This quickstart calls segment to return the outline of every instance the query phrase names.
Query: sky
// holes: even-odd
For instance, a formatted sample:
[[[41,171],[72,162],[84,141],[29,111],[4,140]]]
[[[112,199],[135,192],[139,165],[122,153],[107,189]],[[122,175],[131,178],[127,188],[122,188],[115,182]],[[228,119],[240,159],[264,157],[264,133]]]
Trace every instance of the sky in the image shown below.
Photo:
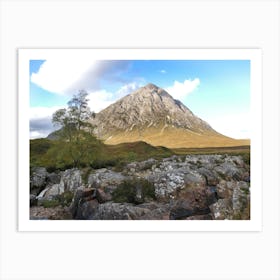
[[[29,66],[30,84],[30,139],[45,137],[57,128],[53,126],[51,121],[52,115],[56,110],[67,107],[67,102],[80,90],[86,90],[88,94],[90,109],[96,113],[145,84],[152,83],[164,89],[176,99],[180,100],[186,106],[196,115],[208,123],[217,131],[227,136],[238,139],[250,138],[249,114],[250,108],[250,60],[101,60],[93,61],[83,58],[64,57],[60,59],[36,60],[30,60]]]

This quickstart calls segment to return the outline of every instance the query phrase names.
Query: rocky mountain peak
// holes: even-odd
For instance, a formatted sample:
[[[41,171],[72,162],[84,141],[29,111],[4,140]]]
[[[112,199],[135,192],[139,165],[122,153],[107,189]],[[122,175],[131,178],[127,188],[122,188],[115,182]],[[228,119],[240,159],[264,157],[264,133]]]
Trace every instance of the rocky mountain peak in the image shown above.
[[[171,129],[175,130],[178,129],[192,133],[200,134],[207,133],[216,133],[207,123],[196,116],[182,103],[178,100],[175,100],[168,92],[154,84],[150,83],[124,97],[100,112],[96,116],[92,121],[96,128],[95,132],[98,137],[107,141],[113,138],[116,139],[116,135],[119,135],[119,142],[142,141],[150,142],[143,136],[146,135],[153,137],[154,134],[163,135],[168,129],[171,134]],[[126,135],[123,140],[121,135]]]

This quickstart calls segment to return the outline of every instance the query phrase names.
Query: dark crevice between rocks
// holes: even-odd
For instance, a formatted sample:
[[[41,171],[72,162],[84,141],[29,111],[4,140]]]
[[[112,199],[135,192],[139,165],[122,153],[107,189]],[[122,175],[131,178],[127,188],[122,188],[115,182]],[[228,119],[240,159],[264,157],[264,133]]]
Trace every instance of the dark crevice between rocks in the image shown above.
[[[189,217],[199,215],[206,215],[211,213],[211,212],[208,206],[207,208],[201,209],[197,209],[193,210],[182,208],[176,208],[178,209],[171,210],[169,218],[171,220],[183,220]]]

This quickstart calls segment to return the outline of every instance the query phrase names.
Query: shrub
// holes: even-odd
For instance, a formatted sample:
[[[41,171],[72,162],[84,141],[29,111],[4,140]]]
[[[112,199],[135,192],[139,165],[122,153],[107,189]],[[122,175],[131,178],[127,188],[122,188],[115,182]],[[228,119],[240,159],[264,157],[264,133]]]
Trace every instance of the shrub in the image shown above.
[[[71,203],[74,195],[73,192],[69,191],[65,191],[65,192],[58,196],[58,200],[62,206],[70,206]]]
[[[147,200],[155,199],[155,192],[154,185],[150,182],[149,181],[142,178],[131,178],[133,179],[128,179],[123,181],[114,191],[112,195],[113,202],[114,201],[120,203],[124,203],[124,202],[136,204],[142,203],[146,201]],[[140,198],[139,196],[138,194],[140,194]]]
[[[60,201],[59,201],[56,199],[52,200],[46,200],[42,202],[42,206],[45,208],[50,208],[55,207],[61,205]]]
[[[99,157],[95,159],[90,162],[90,167],[94,169],[98,169],[102,168],[111,167],[118,165],[119,161],[119,159],[115,158],[108,159]]]

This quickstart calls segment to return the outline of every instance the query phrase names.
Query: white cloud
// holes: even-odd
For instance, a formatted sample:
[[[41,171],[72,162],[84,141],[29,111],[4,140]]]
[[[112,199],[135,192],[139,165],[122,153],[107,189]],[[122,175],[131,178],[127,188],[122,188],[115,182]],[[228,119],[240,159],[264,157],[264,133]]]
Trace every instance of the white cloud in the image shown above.
[[[185,81],[181,83],[177,81],[174,82],[173,86],[171,86],[164,89],[175,99],[181,100],[181,101],[188,95],[192,92],[199,86],[200,82],[201,81],[197,78],[193,79],[195,80],[188,79],[190,80],[185,80]]]
[[[88,104],[92,112],[93,111],[96,113],[100,112],[100,111],[108,106],[114,102],[113,99],[113,95],[112,93],[105,90],[99,90],[101,91],[97,91],[89,93],[88,97],[89,101]]]
[[[250,132],[250,114],[248,113],[241,113],[239,114],[225,115],[218,118],[213,118],[207,119],[207,121],[215,130],[224,135],[237,139],[248,139],[251,137]]]
[[[78,82],[81,77],[92,68],[96,68],[96,62],[88,60],[84,56],[83,58],[77,57],[73,58],[65,57],[60,57],[59,59],[49,60],[45,61],[41,66],[37,73],[32,73],[31,77],[31,81],[39,86],[44,89],[51,92],[59,94],[65,94],[67,90],[74,84]]]
[[[52,117],[52,114],[57,110],[61,108],[62,107],[55,106],[53,107],[31,107],[29,110],[29,114],[30,134],[29,132],[30,139],[41,138],[47,137],[51,132],[57,129],[58,128],[54,127],[51,121]]]
[[[104,109],[119,99],[131,93],[135,90],[141,86],[141,85],[135,82],[133,82],[123,86],[115,93],[114,93],[104,90],[103,90],[96,91],[89,93],[88,99],[89,97],[89,102],[88,102],[90,109],[96,113],[100,112],[103,108]]]
[[[122,97],[126,96],[126,95],[131,93],[136,90],[142,86],[143,86],[142,84],[134,82],[127,84],[121,87],[116,93],[116,99],[122,98]]]
[[[167,73],[166,70],[162,69],[161,71],[160,69],[160,73],[164,74]]]
[[[126,69],[129,63],[128,61],[100,61],[92,60],[86,56],[69,57],[65,55],[65,56],[56,57],[53,59],[46,60],[41,66],[38,72],[31,75],[31,82],[50,92],[63,95],[76,93],[79,90],[84,89],[88,91],[99,90],[100,84],[99,85],[101,79],[105,79],[111,81],[122,81],[120,77],[120,72]]]

